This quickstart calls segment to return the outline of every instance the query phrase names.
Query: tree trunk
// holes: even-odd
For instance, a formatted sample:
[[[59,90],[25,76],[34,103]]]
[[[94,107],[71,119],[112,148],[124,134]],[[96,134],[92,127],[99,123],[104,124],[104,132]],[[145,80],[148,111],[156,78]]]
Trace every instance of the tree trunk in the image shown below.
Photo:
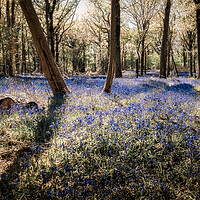
[[[49,14],[50,20],[49,32],[50,36],[50,44],[52,56],[55,57],[55,51],[54,44],[55,46],[54,38],[54,34],[53,19],[53,12],[52,12]]]
[[[2,38],[1,29],[0,32],[0,55],[3,55],[2,54],[2,41],[3,43]],[[1,20],[1,15],[2,11],[1,13],[2,5],[2,0],[0,0],[0,22]],[[1,68],[2,64],[2,57],[0,56],[0,70],[2,70]],[[1,72],[2,71],[0,71],[0,72]]]
[[[172,53],[171,58],[172,56],[172,60],[174,67],[175,71],[177,75],[178,78],[179,76],[179,75],[176,64],[174,59],[173,52],[172,48],[170,48],[170,49]]]
[[[102,62],[103,58],[102,60],[102,54],[101,45],[99,48],[99,51],[97,55],[97,68],[99,71],[101,75],[105,75],[105,68],[103,63]]]
[[[167,77],[169,77],[171,69],[170,71],[170,64],[171,66],[170,59],[171,55],[170,54],[170,48],[171,50],[170,45],[172,44],[168,42],[167,49]]]
[[[142,49],[141,56],[141,60],[140,64],[141,64],[140,68],[140,72],[141,76],[143,76],[144,66],[144,61],[145,47],[145,39],[143,36],[142,41]]]
[[[164,26],[163,33],[162,44],[161,48],[160,65],[160,78],[166,78],[166,70],[167,54],[167,45],[168,37],[169,23],[169,19],[171,4],[171,0],[167,0],[165,10]]]
[[[32,52],[33,66],[34,66],[33,71],[34,73],[37,69],[37,60],[35,50],[33,46],[32,47]]]
[[[110,50],[109,63],[107,75],[106,81],[103,90],[103,92],[110,93],[111,91],[112,81],[113,83],[114,68],[116,61],[115,57],[114,59],[116,48],[115,40],[116,36],[115,31],[116,33],[116,4],[120,1],[118,0],[111,0],[111,29]]]
[[[4,44],[4,42],[2,42],[2,46],[3,60],[2,62],[3,66],[3,71],[4,75],[7,75],[6,66],[6,52]]]
[[[147,53],[145,48],[144,55],[144,72],[146,76],[147,73]]]
[[[185,70],[186,68],[187,62],[187,58],[185,46],[183,46],[183,64]]]
[[[59,43],[58,32],[56,35],[56,62],[58,65],[59,61]]]
[[[139,75],[139,59],[137,57],[136,62],[136,76],[138,79]]]
[[[193,72],[196,79],[196,56],[195,49],[193,49]]]
[[[125,49],[124,48],[124,44],[122,44],[122,53],[121,66],[122,70],[124,70],[124,55]]]
[[[198,60],[197,71],[196,69],[197,73],[197,78],[200,79],[200,1],[196,1],[197,8],[196,9],[196,16],[197,32],[197,39],[198,55]]]
[[[192,71],[193,65],[193,54],[192,53],[193,41],[194,40],[190,39],[189,44],[189,53],[190,61],[190,65],[189,76],[192,77],[193,75]]]
[[[11,26],[10,5],[10,1],[8,0],[6,2],[6,10],[7,26],[7,35],[8,39],[7,52],[7,56],[6,61],[7,59],[6,63],[8,68],[8,72],[9,76],[11,76],[12,78],[13,74],[12,65],[13,65],[12,58],[13,58],[12,53],[12,44],[11,29],[12,27]]]
[[[115,63],[115,76],[116,78],[120,78],[122,77],[121,62],[121,58],[120,53],[121,55],[120,44],[120,5],[119,1],[116,1],[116,25],[115,40],[116,40],[115,43],[116,44],[115,55],[116,62]]]
[[[131,70],[135,69],[133,68],[134,64],[134,55],[132,51],[131,52]]]
[[[86,72],[86,68],[87,64],[86,61],[87,63],[86,54],[86,46],[84,43],[83,48],[83,72]]]
[[[21,37],[22,47],[22,57],[21,70],[21,74],[26,73],[27,68],[26,67],[26,63],[27,65],[26,60],[26,49],[25,42],[24,31],[24,27],[22,23],[22,33]]]
[[[49,15],[50,7],[49,0],[45,0],[45,12],[46,26],[47,37],[48,45],[50,44],[50,35],[49,20]]]
[[[15,58],[16,52],[15,37],[16,37],[15,34],[15,29],[14,31],[15,25],[15,0],[12,0],[11,9],[11,48],[12,54],[11,52],[12,60],[11,58],[12,62],[11,71],[12,69],[11,75],[14,76],[12,75],[16,74],[16,62]]]
[[[51,88],[54,95],[58,93],[62,93],[64,94],[69,93],[69,90],[53,58],[47,42],[44,35],[43,31],[36,13],[31,1],[32,0],[18,0],[23,12],[25,16],[31,32],[36,49],[37,52],[41,62],[43,72],[44,72],[46,76]]]
[[[127,53],[125,49],[125,47],[123,47],[122,54],[122,60],[121,67],[122,65],[122,70],[127,70],[127,65],[126,67],[127,63]]]

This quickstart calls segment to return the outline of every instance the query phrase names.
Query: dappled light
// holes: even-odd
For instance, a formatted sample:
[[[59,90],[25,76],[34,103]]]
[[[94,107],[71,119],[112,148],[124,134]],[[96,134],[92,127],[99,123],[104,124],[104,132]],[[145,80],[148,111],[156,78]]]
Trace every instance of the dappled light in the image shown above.
[[[111,95],[101,94],[104,83],[103,77],[72,77],[65,80],[70,89],[74,91],[70,96],[60,103],[56,100],[47,101],[48,97],[47,79],[21,78],[16,89],[19,96],[23,89],[23,82],[26,81],[26,87],[35,91],[33,95],[37,101],[39,107],[37,112],[16,110],[11,114],[1,116],[1,157],[1,194],[15,200],[25,196],[31,199],[43,198],[66,199],[92,198],[101,199],[109,198],[118,199],[135,199],[145,197],[151,199],[161,198],[166,195],[173,199],[177,195],[190,197],[193,193],[198,199],[199,175],[199,147],[200,99],[199,92],[194,88],[200,83],[194,79],[189,80],[184,77],[164,80],[161,81],[158,77],[129,78],[124,73],[124,78],[114,81]],[[6,87],[8,95],[13,93],[12,85],[15,84],[15,79],[0,79],[1,86],[1,92]],[[184,187],[189,184],[191,193],[185,193]]]
[[[200,199],[200,19],[200,0],[192,0],[90,0],[0,0],[0,200],[79,200],[177,200],[187,199],[196,200]]]

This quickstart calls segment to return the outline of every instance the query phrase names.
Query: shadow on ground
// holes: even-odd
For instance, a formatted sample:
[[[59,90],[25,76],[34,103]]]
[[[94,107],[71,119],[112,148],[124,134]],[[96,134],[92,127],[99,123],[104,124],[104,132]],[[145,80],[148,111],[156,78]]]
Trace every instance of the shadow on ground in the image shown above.
[[[19,182],[21,183],[21,187],[25,186],[26,190],[26,195],[30,197],[27,199],[36,199],[34,194],[36,193],[37,185],[29,185],[29,188],[26,187],[27,182],[20,182],[20,175],[25,171],[29,170],[29,164],[31,156],[38,157],[42,151],[40,147],[46,147],[43,149],[47,149],[53,132],[51,124],[55,124],[57,120],[59,120],[60,115],[59,111],[62,105],[66,102],[66,98],[62,95],[58,95],[53,97],[46,113],[46,115],[44,115],[40,118],[37,119],[37,125],[34,130],[35,145],[33,145],[34,147],[29,146],[25,144],[18,150],[11,155],[7,156],[13,156],[12,163],[11,162],[6,171],[2,174],[0,182],[0,199],[6,199],[10,200],[19,199],[20,194],[19,193]],[[41,195],[38,199],[44,199]],[[58,127],[55,125],[54,130]],[[23,199],[23,196],[20,197]]]

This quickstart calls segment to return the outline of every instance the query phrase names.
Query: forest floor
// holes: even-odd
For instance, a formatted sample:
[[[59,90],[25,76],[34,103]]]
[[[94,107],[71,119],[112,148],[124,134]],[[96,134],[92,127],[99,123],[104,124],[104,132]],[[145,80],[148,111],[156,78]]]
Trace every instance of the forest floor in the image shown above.
[[[25,109],[19,106],[14,106],[8,113],[1,113],[0,118],[0,199],[127,199],[200,199],[200,80],[186,77],[184,72],[179,78],[173,77],[165,79],[159,79],[156,70],[136,79],[134,72],[124,72],[123,78],[114,79],[111,94],[101,94],[106,76],[69,76],[66,81],[71,93],[66,99],[52,99],[50,90],[47,80],[42,76],[25,75],[17,78],[0,78],[0,96],[14,97],[17,102],[27,102],[34,101],[39,105],[39,109]]]

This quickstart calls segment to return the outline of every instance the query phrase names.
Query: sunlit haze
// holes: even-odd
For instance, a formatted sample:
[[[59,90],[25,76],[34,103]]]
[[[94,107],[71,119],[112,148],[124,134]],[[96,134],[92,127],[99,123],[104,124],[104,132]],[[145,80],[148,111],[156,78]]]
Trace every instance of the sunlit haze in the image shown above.
[[[76,16],[79,18],[81,18],[86,11],[87,9],[87,2],[88,4],[87,0],[81,0],[79,4],[76,12]]]

